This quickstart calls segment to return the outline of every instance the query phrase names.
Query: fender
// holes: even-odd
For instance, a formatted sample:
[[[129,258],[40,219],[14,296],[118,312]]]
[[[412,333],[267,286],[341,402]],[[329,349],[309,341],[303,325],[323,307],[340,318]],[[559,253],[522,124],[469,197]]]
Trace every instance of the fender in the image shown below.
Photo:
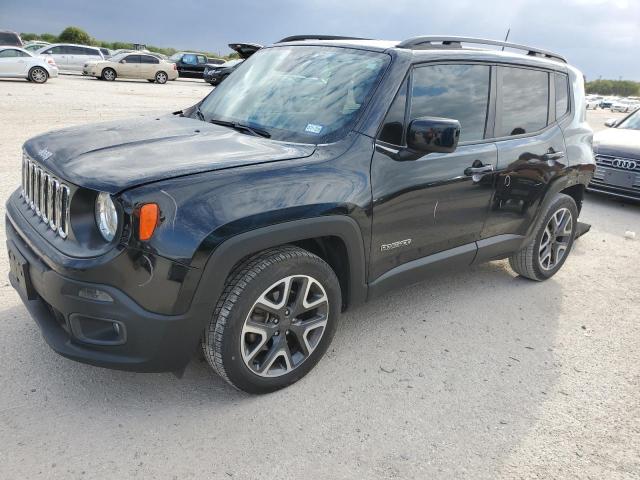
[[[580,184],[584,185],[578,167],[567,167],[567,172],[564,174],[553,179],[546,187],[543,193],[541,202],[539,204],[537,210],[533,219],[528,226],[523,245],[527,243],[535,233],[535,229],[542,213],[545,209],[546,205],[551,202],[555,195],[568,188]]]
[[[362,303],[366,300],[367,293],[366,274],[366,261],[363,240],[360,229],[356,221],[346,215],[329,215],[280,223],[242,233],[228,239],[215,248],[206,263],[194,297],[191,308],[202,311],[211,311],[223,291],[226,280],[235,265],[245,257],[269,248],[293,242],[321,237],[333,236],[338,237],[345,243],[349,265],[349,288],[347,300],[350,306]],[[202,320],[203,326],[209,318],[205,316]]]

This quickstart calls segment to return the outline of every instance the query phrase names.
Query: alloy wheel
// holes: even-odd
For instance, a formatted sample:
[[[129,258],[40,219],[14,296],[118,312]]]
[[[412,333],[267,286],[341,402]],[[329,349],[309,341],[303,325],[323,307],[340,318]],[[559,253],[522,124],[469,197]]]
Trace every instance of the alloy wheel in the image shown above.
[[[554,213],[549,220],[546,226],[541,239],[539,250],[539,259],[541,268],[545,270],[551,270],[557,266],[565,256],[571,240],[573,229],[573,220],[571,212],[566,208],[561,208]]]
[[[245,320],[241,334],[240,346],[244,363],[254,374],[264,377],[276,377],[289,373],[301,365],[313,352],[319,344],[326,329],[329,312],[329,301],[325,290],[319,281],[308,275],[293,275],[282,279],[268,287],[253,304]]]
[[[163,84],[166,83],[167,79],[167,75],[163,72],[160,72],[156,74],[156,80],[159,84]]]
[[[45,70],[37,67],[32,70],[30,76],[32,81],[36,82],[37,83],[41,83],[45,82],[47,78],[47,74]]]

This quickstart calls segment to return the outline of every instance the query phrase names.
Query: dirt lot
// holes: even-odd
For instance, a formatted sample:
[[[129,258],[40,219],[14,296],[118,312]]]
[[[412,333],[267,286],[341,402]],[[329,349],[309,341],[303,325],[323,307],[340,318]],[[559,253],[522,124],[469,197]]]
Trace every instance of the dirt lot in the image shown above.
[[[0,479],[153,478],[276,479],[467,478],[471,479],[522,478],[630,479],[640,477],[640,206],[589,194],[581,219],[594,225],[590,233],[578,241],[563,270],[551,280],[538,284],[516,277],[503,261],[453,273],[396,292],[345,315],[329,353],[310,375],[291,388],[264,397],[249,396],[231,389],[199,360],[193,360],[181,381],[170,374],[136,374],[105,370],[72,362],[52,353],[6,280],[0,283]],[[21,145],[28,137],[55,128],[88,122],[171,111],[194,103],[212,88],[202,82],[175,81],[163,86],[134,81],[109,83],[77,77],[63,77],[38,86],[19,81],[0,81],[0,197],[4,200],[19,183]],[[594,128],[600,128],[611,112],[588,112]],[[7,262],[5,255],[0,255],[0,274],[6,279]],[[624,239],[626,229],[636,231],[636,240]]]

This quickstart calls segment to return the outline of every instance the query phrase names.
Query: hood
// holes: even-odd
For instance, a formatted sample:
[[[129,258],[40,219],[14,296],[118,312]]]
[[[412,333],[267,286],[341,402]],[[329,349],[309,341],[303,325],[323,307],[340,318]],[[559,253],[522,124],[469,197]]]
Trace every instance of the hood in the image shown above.
[[[628,158],[640,159],[640,130],[616,128],[609,128],[599,132],[594,135],[594,152],[597,154],[623,157]]]
[[[26,153],[54,175],[76,185],[113,194],[135,186],[179,176],[262,163],[306,157],[312,154],[315,149],[313,145],[290,144],[244,134],[228,128],[185,117],[171,115],[157,118],[151,117],[68,128],[40,135],[26,142],[24,146]]]
[[[262,48],[262,45],[257,44],[243,43],[232,43],[227,45],[233,50],[237,52],[242,59],[247,59],[257,51]]]

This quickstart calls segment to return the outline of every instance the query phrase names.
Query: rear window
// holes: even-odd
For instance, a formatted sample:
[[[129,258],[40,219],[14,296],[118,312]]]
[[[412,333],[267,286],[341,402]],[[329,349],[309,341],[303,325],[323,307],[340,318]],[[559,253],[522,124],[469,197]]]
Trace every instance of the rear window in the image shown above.
[[[555,107],[556,119],[560,118],[566,114],[569,108],[568,95],[568,76],[560,73],[554,73],[555,81]]]
[[[140,63],[140,56],[138,55],[128,55],[124,60],[128,63],[130,64],[133,63]]]
[[[501,137],[525,134],[538,131],[546,127],[548,114],[549,92],[549,81],[547,72],[529,69],[508,67],[500,67],[498,71],[499,78],[501,78],[501,88],[496,116],[496,136]]]
[[[151,64],[158,64],[159,62],[158,58],[151,56],[146,55],[142,55],[141,57],[140,55],[140,63]]]
[[[17,34],[9,32],[0,32],[0,45],[15,46],[23,46],[20,38]]]

